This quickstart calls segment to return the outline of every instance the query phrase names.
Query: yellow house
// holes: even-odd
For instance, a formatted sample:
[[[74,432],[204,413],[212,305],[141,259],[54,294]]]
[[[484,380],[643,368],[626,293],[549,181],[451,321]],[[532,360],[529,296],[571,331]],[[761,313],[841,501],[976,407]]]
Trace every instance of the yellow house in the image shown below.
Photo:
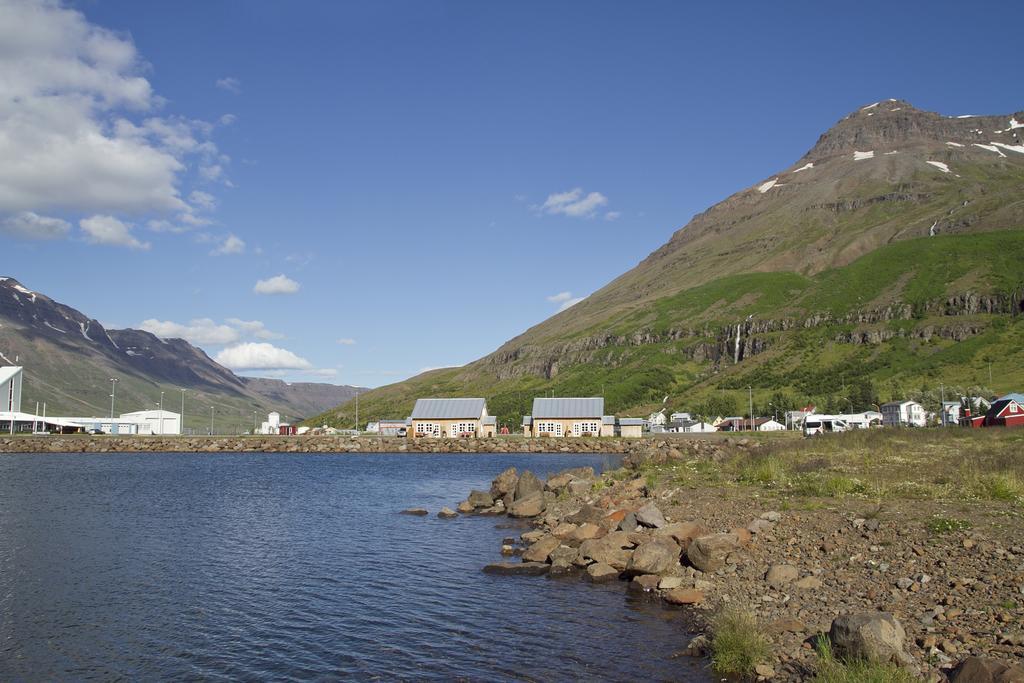
[[[534,398],[531,416],[524,416],[523,423],[524,435],[528,437],[601,436],[614,436],[615,417],[604,415],[604,399],[599,397],[589,398]]]
[[[432,398],[417,400],[411,418],[411,428],[407,434],[411,437],[454,438],[465,437],[494,436],[496,420],[488,415],[485,398]]]
[[[643,436],[643,426],[645,421],[641,418],[621,418],[618,420],[619,430],[619,436],[626,438],[639,438]]]

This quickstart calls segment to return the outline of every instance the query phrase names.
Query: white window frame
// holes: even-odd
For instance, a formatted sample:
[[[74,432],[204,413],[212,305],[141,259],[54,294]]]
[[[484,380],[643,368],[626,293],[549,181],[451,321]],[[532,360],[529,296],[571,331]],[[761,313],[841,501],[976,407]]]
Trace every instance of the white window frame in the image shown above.
[[[477,427],[476,423],[470,422],[463,422],[461,423],[454,423],[451,427],[450,436],[455,437],[459,437],[464,433],[470,433],[475,436],[477,431]]]
[[[578,437],[585,433],[589,433],[593,436],[600,436],[600,423],[594,421],[574,422],[572,430],[573,436]]]
[[[439,423],[421,422],[416,424],[415,430],[417,435],[421,435],[436,438],[440,437],[441,431],[441,427]]]
[[[536,434],[538,435],[545,433],[551,434],[556,437],[563,437],[563,427],[561,422],[536,422]]]

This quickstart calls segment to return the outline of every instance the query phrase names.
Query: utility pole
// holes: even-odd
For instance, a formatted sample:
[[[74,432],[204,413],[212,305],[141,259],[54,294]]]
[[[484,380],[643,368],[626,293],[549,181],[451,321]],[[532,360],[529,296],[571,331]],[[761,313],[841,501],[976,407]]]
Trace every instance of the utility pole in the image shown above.
[[[750,430],[753,431],[754,429],[754,418],[753,414],[752,393],[752,387],[748,386],[749,399],[750,421]]]
[[[940,383],[940,408],[941,424],[943,427],[947,426],[945,406],[944,391],[944,385]]]
[[[114,410],[115,392],[116,384],[119,380],[116,378],[111,378],[111,384],[112,386],[110,398],[111,398],[111,404],[110,419],[113,420],[114,416]]]
[[[159,435],[163,435],[163,431],[164,419],[163,412],[164,396],[165,392],[161,390],[160,394],[159,411]]]
[[[357,392],[355,399],[355,429],[359,432],[359,396]]]
[[[210,410],[211,417],[210,424],[210,428],[209,433],[212,437],[214,428],[214,415],[215,407],[211,405]]]
[[[179,423],[179,435],[183,435],[185,433],[184,426],[185,391],[184,387],[180,389],[181,395],[181,413]]]
[[[256,433],[257,425],[257,411],[253,409],[253,435],[257,434]]]

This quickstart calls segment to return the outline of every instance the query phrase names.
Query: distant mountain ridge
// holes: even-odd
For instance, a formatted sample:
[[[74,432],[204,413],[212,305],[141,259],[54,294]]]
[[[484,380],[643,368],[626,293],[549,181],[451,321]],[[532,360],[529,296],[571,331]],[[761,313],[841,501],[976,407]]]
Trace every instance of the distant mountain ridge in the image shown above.
[[[417,395],[480,395],[488,398],[491,410],[514,426],[534,395],[552,391],[562,395],[605,395],[609,410],[639,414],[656,409],[667,394],[683,409],[750,386],[766,407],[773,393],[779,401],[851,402],[849,386],[863,377],[876,393],[920,392],[924,384],[978,385],[982,358],[990,354],[1004,364],[1003,382],[1024,381],[1024,375],[1010,361],[1020,348],[1024,271],[1024,112],[997,116],[951,117],[921,110],[896,99],[869,104],[842,118],[789,167],[741,190],[699,214],[638,265],[572,307],[523,332],[487,356],[460,368],[435,371],[368,392],[360,401],[365,414],[401,417]],[[315,420],[347,425],[352,411],[341,407]]]
[[[99,321],[26,286],[10,276],[0,278],[0,363],[25,365],[26,376],[23,405],[34,409],[34,401],[46,402],[51,414],[106,414],[109,410],[110,378],[119,378],[114,399],[121,398],[121,411],[151,407],[163,390],[167,409],[180,410],[180,389],[186,389],[186,398],[206,404],[197,412],[208,427],[209,407],[213,405],[215,422],[251,426],[253,410],[259,414],[275,410],[297,417],[308,416],[353,398],[362,388],[318,383],[288,383],[275,379],[241,377],[212,360],[205,352],[182,339],[162,339],[146,331],[134,329],[107,330]]]

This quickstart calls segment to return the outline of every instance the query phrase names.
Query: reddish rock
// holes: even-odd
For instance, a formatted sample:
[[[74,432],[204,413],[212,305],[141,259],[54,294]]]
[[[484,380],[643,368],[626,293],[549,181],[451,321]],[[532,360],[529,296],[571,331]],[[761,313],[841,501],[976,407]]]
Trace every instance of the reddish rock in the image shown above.
[[[704,601],[704,593],[698,590],[685,588],[676,588],[663,592],[663,599],[670,604],[681,605],[686,605],[700,603]]]

